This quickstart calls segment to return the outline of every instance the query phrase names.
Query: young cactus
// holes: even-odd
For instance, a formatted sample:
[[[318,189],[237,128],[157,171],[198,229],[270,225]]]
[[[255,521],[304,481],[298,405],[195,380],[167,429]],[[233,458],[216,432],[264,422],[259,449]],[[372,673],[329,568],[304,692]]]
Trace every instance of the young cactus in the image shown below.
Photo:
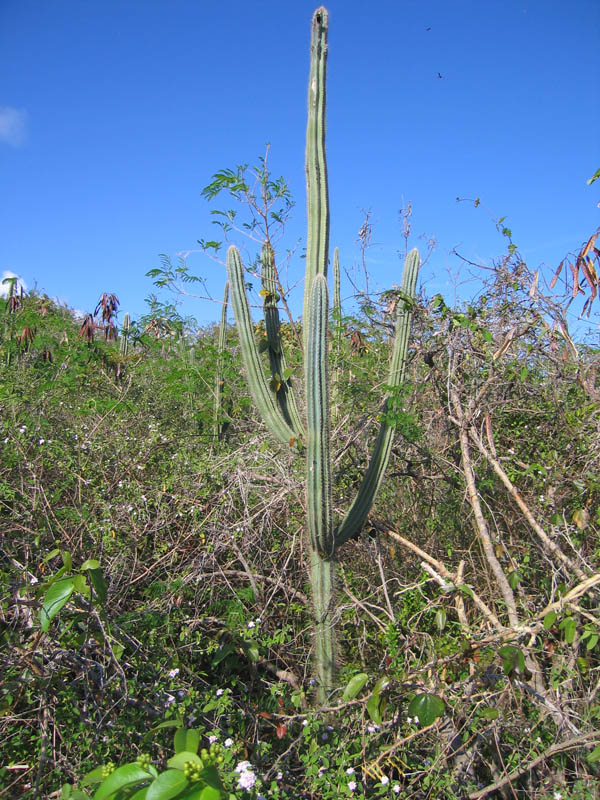
[[[129,347],[129,340],[131,325],[129,312],[124,315],[121,330],[121,335],[119,345],[120,352],[123,357],[126,357],[128,355]]]
[[[311,578],[315,623],[315,656],[318,681],[317,701],[324,704],[335,682],[334,595],[334,560],[337,549],[362,529],[383,478],[391,453],[393,430],[388,415],[404,377],[419,260],[418,251],[412,250],[405,261],[400,300],[397,306],[396,327],[388,381],[388,395],[380,429],[369,464],[355,499],[339,527],[334,524],[331,479],[332,466],[330,432],[330,392],[328,372],[329,307],[327,277],[329,237],[329,206],[325,152],[325,87],[328,19],[327,11],[321,7],[314,14],[312,24],[311,61],[309,82],[306,163],[308,210],[308,229],[303,324],[304,369],[306,405],[306,426],[300,419],[291,387],[286,381],[273,275],[273,254],[269,242],[263,248],[262,269],[265,322],[272,380],[267,381],[255,339],[245,288],[242,263],[236,247],[229,247],[227,262],[232,301],[249,388],[256,405],[272,434],[282,443],[293,444],[299,437],[305,442],[307,529],[311,552]],[[339,264],[336,256],[334,272],[334,315],[339,314]]]

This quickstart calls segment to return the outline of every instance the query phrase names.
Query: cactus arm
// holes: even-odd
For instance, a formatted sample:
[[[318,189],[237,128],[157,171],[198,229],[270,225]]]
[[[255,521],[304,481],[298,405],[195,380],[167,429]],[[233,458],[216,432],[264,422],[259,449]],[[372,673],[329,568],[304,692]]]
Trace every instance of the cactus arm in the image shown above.
[[[298,437],[298,433],[293,430],[284,419],[266,380],[257,346],[245,289],[242,262],[237,248],[230,246],[227,256],[227,269],[230,286],[232,305],[237,325],[242,355],[247,375],[249,388],[255,404],[272,434],[282,443],[289,443]]]
[[[328,373],[327,359],[328,343],[328,298],[327,283],[324,276],[318,274],[313,280],[310,294],[308,336],[305,367],[306,371],[307,439],[306,474],[308,530],[312,546],[322,557],[329,558],[333,555],[333,537],[330,469]]]
[[[308,317],[308,306],[312,280],[316,274],[327,274],[329,240],[329,210],[327,172],[325,150],[325,120],[328,14],[325,8],[321,7],[314,12],[312,23],[311,50],[308,97],[308,117],[306,139],[306,163],[308,227],[307,236],[305,288],[303,316],[304,345],[306,349],[306,324]]]
[[[335,546],[339,546],[359,532],[364,524],[383,479],[389,460],[393,441],[394,429],[386,420],[385,414],[392,399],[388,394],[384,411],[384,415],[369,465],[355,499],[335,535]],[[408,255],[405,262],[401,289],[402,297],[398,303],[396,319],[396,328],[388,382],[392,390],[400,386],[404,380],[417,276],[420,261],[418,251],[414,248]]]
[[[227,322],[227,314],[229,294],[229,282],[226,282],[224,292],[219,331],[217,350],[217,359],[215,385],[214,431],[215,441],[221,437],[221,425],[223,382],[223,376],[222,372],[223,362],[223,354],[225,349]]]
[[[281,340],[279,312],[277,306],[278,295],[276,289],[274,258],[273,250],[269,242],[265,242],[262,249],[261,260],[262,265],[261,274],[264,316],[267,339],[269,360],[272,380],[277,382],[275,389],[276,401],[287,424],[299,434],[304,428],[298,410],[290,379],[285,377],[286,364]]]

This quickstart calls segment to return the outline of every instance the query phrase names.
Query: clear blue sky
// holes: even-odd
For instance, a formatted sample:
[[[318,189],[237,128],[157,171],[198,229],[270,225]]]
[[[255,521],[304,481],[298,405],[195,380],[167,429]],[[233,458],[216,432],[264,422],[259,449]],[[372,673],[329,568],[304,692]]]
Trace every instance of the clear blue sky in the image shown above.
[[[257,159],[269,141],[271,169],[287,178],[298,204],[284,244],[291,247],[305,235],[304,145],[310,20],[317,3],[299,0],[276,3],[259,0],[2,0],[0,7],[0,273],[8,271],[77,309],[92,310],[101,292],[116,292],[122,309],[136,317],[145,312],[144,298],[154,289],[145,271],[159,265],[159,255],[197,249],[196,239],[216,234],[201,189],[218,169]],[[501,253],[505,244],[484,209],[456,201],[456,197],[477,198],[497,217],[504,215],[525,260],[550,275],[565,254],[581,245],[600,224],[599,182],[588,188],[586,181],[600,165],[599,65],[600,3],[596,0],[331,0],[328,78],[328,159],[331,201],[331,245],[339,245],[343,265],[352,270],[359,258],[356,240],[364,209],[371,209],[374,232],[367,262],[375,289],[399,282],[401,265],[396,252],[403,246],[397,211],[410,200],[413,208],[413,233],[436,237],[437,246],[421,277],[428,292],[454,295],[449,271],[468,277],[451,251],[456,245],[465,257],[486,262]],[[217,298],[223,293],[224,269],[194,252],[188,262]],[[182,309],[205,322],[218,318],[215,304],[188,301]],[[292,264],[292,278],[304,274],[299,250]]]

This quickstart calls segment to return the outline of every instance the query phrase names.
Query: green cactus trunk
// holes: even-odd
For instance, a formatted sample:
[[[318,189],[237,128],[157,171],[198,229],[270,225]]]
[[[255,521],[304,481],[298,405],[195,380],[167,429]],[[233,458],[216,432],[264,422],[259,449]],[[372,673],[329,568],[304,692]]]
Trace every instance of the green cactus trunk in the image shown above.
[[[242,263],[236,247],[230,247],[227,262],[232,301],[249,388],[256,405],[272,434],[282,443],[291,444],[301,437],[306,441],[306,484],[307,530],[311,553],[311,576],[315,629],[315,654],[318,702],[323,705],[335,684],[335,607],[334,603],[335,555],[338,547],[361,531],[383,479],[391,451],[393,436],[393,411],[404,376],[419,259],[417,251],[412,251],[406,259],[396,319],[396,329],[388,381],[389,389],[380,429],[369,464],[355,500],[336,532],[333,520],[331,477],[330,394],[328,371],[329,309],[327,279],[329,236],[329,209],[325,155],[325,87],[328,17],[325,8],[318,8],[313,17],[308,104],[306,163],[308,210],[308,229],[303,324],[306,401],[306,432],[300,420],[290,385],[282,395],[281,388],[285,372],[273,271],[273,254],[269,242],[263,250],[263,284],[264,306],[271,377],[268,383],[255,338],[246,294]],[[341,317],[339,290],[339,262],[336,251],[334,262],[334,317]]]

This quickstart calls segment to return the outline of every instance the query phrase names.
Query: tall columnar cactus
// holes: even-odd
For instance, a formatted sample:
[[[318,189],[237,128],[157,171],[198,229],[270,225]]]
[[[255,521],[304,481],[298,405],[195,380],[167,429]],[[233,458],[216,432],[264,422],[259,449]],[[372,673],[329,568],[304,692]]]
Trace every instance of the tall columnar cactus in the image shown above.
[[[370,461],[355,499],[341,523],[336,529],[332,505],[329,378],[328,359],[329,310],[327,276],[329,225],[329,209],[325,154],[325,86],[328,15],[322,6],[313,15],[308,103],[306,162],[308,206],[308,228],[303,327],[306,409],[306,426],[300,420],[292,387],[286,380],[273,277],[273,255],[269,242],[263,247],[262,262],[263,295],[271,378],[267,379],[255,337],[245,290],[243,269],[239,253],[233,245],[228,251],[227,264],[232,300],[249,387],[255,403],[272,434],[281,442],[294,447],[299,439],[305,446],[306,470],[307,528],[311,551],[311,576],[315,621],[315,654],[318,683],[318,701],[323,702],[334,685],[335,673],[334,606],[334,560],[337,548],[361,530],[383,479],[391,451],[393,436],[392,414],[404,376],[419,260],[418,252],[413,249],[406,259],[396,317],[396,327],[388,381],[388,394],[379,432]],[[334,304],[339,308],[339,265],[334,272]]]
[[[129,312],[124,315],[124,316],[121,328],[121,335],[119,345],[120,352],[122,356],[127,356],[129,349],[129,340],[131,324]]]

